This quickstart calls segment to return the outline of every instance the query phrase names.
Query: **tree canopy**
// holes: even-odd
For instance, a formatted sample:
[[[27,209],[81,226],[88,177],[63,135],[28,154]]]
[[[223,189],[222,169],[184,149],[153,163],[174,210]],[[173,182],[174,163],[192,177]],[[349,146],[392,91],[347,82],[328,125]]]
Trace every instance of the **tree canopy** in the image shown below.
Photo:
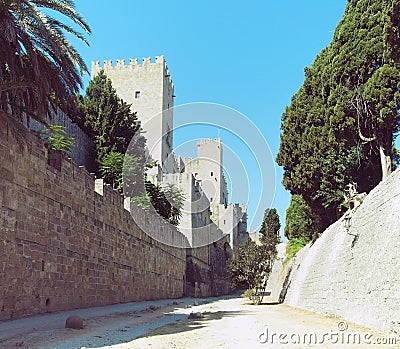
[[[317,234],[319,230],[319,224],[318,219],[313,213],[311,209],[304,199],[299,195],[292,195],[291,198],[290,204],[286,212],[286,222],[285,227],[284,234],[287,239],[299,238],[303,238],[308,241],[312,240]]]
[[[90,137],[94,140],[97,151],[97,160],[99,164],[105,156],[112,152],[125,153],[132,138],[140,132],[140,124],[135,113],[131,112],[130,105],[125,102],[117,95],[116,91],[112,86],[111,80],[102,71],[90,81],[84,97],[78,95],[78,110],[74,117],[74,121],[83,128]],[[144,155],[144,138],[141,147]]]
[[[87,87],[85,96],[77,95],[78,105],[77,110],[71,110],[70,114],[73,119],[88,135],[94,142],[96,149],[96,161],[97,165],[96,174],[102,177],[116,189],[122,191],[123,185],[123,174],[126,179],[125,188],[129,188],[133,195],[141,195],[144,191],[145,151],[145,140],[140,131],[140,123],[135,113],[131,112],[130,105],[126,103],[117,95],[116,91],[112,86],[111,80],[102,71],[92,79]]]
[[[294,195],[301,195],[316,215],[322,230],[339,217],[342,212],[344,187],[350,182],[356,182],[360,191],[368,191],[391,172],[391,164],[393,137],[399,129],[399,83],[400,79],[399,52],[400,34],[399,5],[397,1],[380,0],[372,2],[365,0],[349,0],[344,15],[336,29],[331,44],[316,57],[311,67],[305,69],[305,80],[299,91],[295,94],[282,117],[280,149],[277,158],[278,164],[284,167],[283,185]]]
[[[264,214],[264,218],[259,232],[262,236],[260,241],[261,241],[264,247],[275,252],[276,246],[280,241],[280,237],[279,234],[281,225],[280,223],[279,216],[275,207],[270,209],[266,209]]]
[[[62,107],[71,102],[71,98],[77,93],[81,84],[81,72],[87,72],[86,66],[80,55],[67,39],[65,33],[71,34],[86,43],[85,37],[79,32],[50,15],[48,10],[55,11],[57,17],[64,17],[73,21],[83,32],[90,33],[90,28],[83,18],[77,13],[74,7],[74,0],[21,0],[17,1],[7,0],[1,0],[0,5],[0,112],[10,113],[15,117],[22,117],[23,113],[43,121],[51,106],[51,102]]]

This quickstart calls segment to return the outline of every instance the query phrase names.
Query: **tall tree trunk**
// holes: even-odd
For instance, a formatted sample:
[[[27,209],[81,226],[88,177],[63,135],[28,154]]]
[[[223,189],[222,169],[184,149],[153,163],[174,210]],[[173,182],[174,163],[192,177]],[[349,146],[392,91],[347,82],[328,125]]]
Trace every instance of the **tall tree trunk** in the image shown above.
[[[382,180],[386,179],[391,173],[392,171],[392,138],[390,134],[390,137],[387,136],[379,142],[379,148],[381,164],[382,176]]]

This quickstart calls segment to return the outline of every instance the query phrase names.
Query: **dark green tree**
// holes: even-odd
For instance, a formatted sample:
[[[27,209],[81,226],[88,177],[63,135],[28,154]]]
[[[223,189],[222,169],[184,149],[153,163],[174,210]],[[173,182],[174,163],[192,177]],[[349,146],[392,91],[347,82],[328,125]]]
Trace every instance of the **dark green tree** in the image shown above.
[[[331,103],[338,116],[338,121],[344,117],[351,120],[353,126],[350,130],[353,134],[357,135],[360,141],[366,142],[373,151],[379,152],[381,173],[382,178],[386,178],[392,170],[392,152],[393,134],[398,131],[399,122],[400,82],[400,3],[396,0],[378,0],[373,2],[366,0],[350,0],[347,5],[345,13],[335,32],[331,45],[332,54],[331,69]]]
[[[291,198],[290,204],[286,212],[286,221],[284,233],[285,237],[289,240],[295,238],[303,238],[307,241],[311,240],[317,235],[319,231],[319,227],[317,219],[313,213],[311,209],[305,200],[299,195],[292,195]]]
[[[256,304],[260,304],[262,300],[267,280],[277,253],[277,245],[280,241],[279,232],[280,228],[279,217],[275,208],[265,210],[264,218],[260,232],[261,236],[260,240],[261,244],[258,245],[249,239],[245,244],[239,246],[232,259],[228,260],[227,265],[227,270],[231,277],[232,286],[238,288],[246,288],[248,297]]]
[[[278,164],[284,166],[283,184],[294,195],[301,195],[318,218],[322,230],[338,218],[343,201],[343,193],[346,185],[350,182],[357,182],[361,190],[368,191],[378,182],[379,174],[371,168],[372,161],[377,159],[376,153],[364,151],[355,132],[350,132],[353,121],[347,118],[338,116],[329,102],[331,88],[328,83],[331,72],[331,51],[329,46],[317,56],[311,68],[306,68],[304,84],[293,98],[290,106],[286,110],[282,117],[282,129],[280,149],[277,158]]]
[[[277,245],[281,242],[280,234],[280,230],[281,226],[279,216],[275,208],[269,208],[265,210],[264,217],[259,233],[261,235],[260,239],[263,259],[265,257],[265,262],[268,267],[265,267],[264,273],[265,279],[264,277],[263,292],[265,287],[268,276],[273,263],[276,257],[277,251]]]
[[[51,11],[57,15],[73,21],[76,25],[86,33],[90,33],[90,28],[83,18],[77,13],[74,7],[74,0],[21,0],[17,1],[3,0],[0,3],[0,45],[1,49],[0,60],[0,112],[10,113],[15,117],[21,117],[23,113],[42,121],[51,108],[51,102],[64,108],[81,86],[81,72],[87,72],[86,65],[76,50],[67,39],[66,32],[87,43],[85,37],[70,26],[51,16]]]
[[[100,164],[105,155],[112,152],[125,153],[132,138],[139,133],[140,125],[137,118],[136,113],[131,112],[130,105],[126,103],[117,95],[116,91],[112,86],[111,80],[102,71],[92,79],[87,89],[84,97],[79,97],[79,107],[74,119],[88,134],[94,140],[97,151],[97,160]],[[142,152],[144,158],[144,149]]]
[[[149,197],[151,204],[158,214],[165,219],[170,223],[174,225],[178,225],[182,214],[182,210],[185,197],[182,190],[171,184],[165,186],[155,185],[149,181],[145,181],[146,195]]]
[[[236,288],[241,289],[247,289],[246,293],[251,301],[252,301],[256,304],[260,304],[262,300],[262,293],[264,290],[264,284],[266,273],[270,273],[270,266],[265,255],[265,249],[262,248],[249,239],[246,243],[239,246],[233,257],[227,261],[227,271],[231,278],[231,285]]]
[[[318,55],[310,68],[306,68],[304,84],[292,99],[291,104],[282,116],[282,129],[280,149],[277,158],[278,164],[284,167],[283,185],[293,193],[302,196],[319,220],[321,229],[325,228],[340,216],[343,203],[343,193],[346,185],[350,182],[356,182],[360,191],[369,191],[391,171],[393,136],[398,130],[399,120],[399,60],[399,21],[398,4],[393,1],[382,0],[371,2],[365,0],[355,1],[350,0],[346,8],[346,11],[336,30],[331,44]]]
[[[271,244],[275,247],[280,241],[279,233],[281,225],[280,224],[279,216],[276,209],[272,208],[273,209],[266,209],[264,214],[264,218],[259,232],[262,235],[261,240],[264,244]]]
[[[131,195],[141,195],[144,191],[145,147],[145,139],[140,134],[140,124],[135,113],[130,110],[130,106],[117,96],[116,90],[112,86],[111,80],[101,71],[89,84],[84,97],[78,95],[78,107],[75,113],[72,113],[74,121],[93,139],[96,147],[96,160],[98,167],[97,174],[101,176],[115,188],[122,191],[123,175],[123,169],[126,182],[125,189],[129,188]]]

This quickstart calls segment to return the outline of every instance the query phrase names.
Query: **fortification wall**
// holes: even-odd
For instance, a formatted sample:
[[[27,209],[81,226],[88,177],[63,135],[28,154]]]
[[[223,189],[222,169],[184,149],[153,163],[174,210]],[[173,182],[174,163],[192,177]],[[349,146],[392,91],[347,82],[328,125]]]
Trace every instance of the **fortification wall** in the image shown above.
[[[272,295],[290,305],[321,313],[339,316],[349,321],[385,331],[394,331],[400,334],[400,230],[399,226],[400,208],[400,170],[397,171],[371,191],[362,204],[354,213],[348,233],[341,219],[332,225],[313,243],[300,250],[293,260],[284,266],[285,270],[276,266],[270,278],[268,288],[274,290]],[[275,288],[277,283],[281,292]]]
[[[187,279],[186,288],[186,295],[193,297],[203,297],[212,296],[212,282],[210,272],[210,246],[203,246],[201,247],[187,249],[187,271],[186,275]]]
[[[212,284],[213,289],[212,290],[213,295],[222,295],[227,294],[231,291],[230,284],[230,278],[226,270],[226,263],[228,259],[232,257],[232,251],[227,240],[227,237],[225,237],[220,240],[210,245],[210,265]]]
[[[182,297],[184,291],[186,263],[186,251],[182,248],[174,248],[156,241],[140,230],[124,207],[121,195],[107,186],[95,189],[95,179],[83,168],[76,165],[72,160],[49,153],[45,145],[22,126],[4,116],[0,116],[0,234],[0,320],[13,318],[53,311],[149,299]],[[175,230],[168,232],[174,240],[181,240],[184,247],[184,236]],[[161,223],[153,222],[153,227],[162,227]]]
[[[232,256],[232,251],[229,247],[229,243],[227,243],[227,238],[225,236],[219,240],[214,242],[211,245],[188,249],[187,254],[187,274],[186,295],[194,297],[200,297],[215,296],[227,294],[231,291],[230,286],[230,279],[226,270],[226,260]]]

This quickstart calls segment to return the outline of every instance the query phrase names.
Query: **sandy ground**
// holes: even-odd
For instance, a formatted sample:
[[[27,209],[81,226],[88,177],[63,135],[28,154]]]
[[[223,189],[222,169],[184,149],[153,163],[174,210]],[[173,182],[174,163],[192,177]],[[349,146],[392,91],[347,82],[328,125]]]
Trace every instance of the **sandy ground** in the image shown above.
[[[297,349],[302,348],[400,348],[400,338],[392,334],[384,334],[331,317],[326,317],[280,304],[263,304],[259,306],[252,305],[244,298],[235,297],[226,299],[185,299],[176,301],[172,304],[173,300],[134,303],[100,308],[89,316],[90,312],[81,311],[85,316],[85,328],[81,330],[66,329],[55,325],[48,329],[29,330],[29,326],[25,326],[25,330],[18,329],[19,333],[12,332],[10,322],[0,323],[0,348],[59,349],[92,348],[100,349],[171,348],[281,348]],[[203,317],[196,319],[187,319],[191,312],[201,312]],[[70,312],[57,313],[57,319],[65,319]],[[151,304],[161,308],[154,310],[148,309]],[[36,317],[35,325],[39,328],[40,317]],[[6,326],[9,326],[8,335],[4,337]],[[390,340],[392,344],[379,344]],[[26,323],[33,318],[25,319]]]

